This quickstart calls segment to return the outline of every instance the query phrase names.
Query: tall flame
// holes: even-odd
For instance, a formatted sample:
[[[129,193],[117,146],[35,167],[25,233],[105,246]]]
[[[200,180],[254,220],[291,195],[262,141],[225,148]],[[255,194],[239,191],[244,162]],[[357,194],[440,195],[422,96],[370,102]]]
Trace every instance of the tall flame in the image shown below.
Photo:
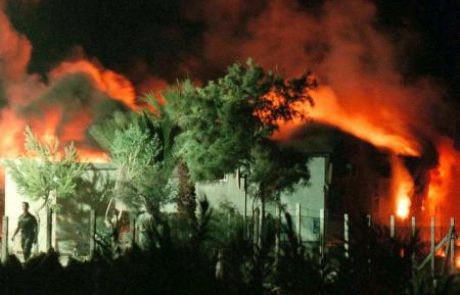
[[[392,171],[392,199],[395,205],[395,212],[398,217],[402,219],[406,219],[410,215],[411,199],[414,193],[414,183],[412,178],[410,174],[405,167],[401,159],[395,156],[391,157]]]
[[[429,180],[426,203],[424,205],[425,209],[430,216],[436,216],[439,221],[451,217],[460,217],[457,208],[460,203],[457,196],[460,186],[456,180],[459,179],[460,173],[459,169],[460,161],[460,153],[454,149],[453,140],[446,138],[440,138],[437,143],[437,148],[439,155],[438,163],[436,167],[430,170],[429,175]]]

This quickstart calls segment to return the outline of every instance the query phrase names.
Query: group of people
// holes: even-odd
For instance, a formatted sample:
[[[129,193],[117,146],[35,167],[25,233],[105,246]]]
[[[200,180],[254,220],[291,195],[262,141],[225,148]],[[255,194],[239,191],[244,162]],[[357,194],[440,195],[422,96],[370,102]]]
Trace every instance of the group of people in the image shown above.
[[[112,208],[111,210],[112,214],[108,214],[109,210],[106,212],[105,221],[106,226],[110,229],[112,248],[114,253],[118,254],[122,252],[124,238],[125,234],[129,232],[129,221],[126,217],[126,213],[122,209]],[[136,235],[136,244],[142,249],[147,249],[152,246],[151,243],[154,224],[154,220],[153,216],[145,206],[137,217],[135,222],[136,228],[135,227]]]
[[[30,258],[33,245],[37,243],[38,233],[38,224],[37,220],[29,211],[30,206],[28,202],[22,202],[22,214],[19,216],[16,228],[12,236],[13,243],[18,233],[20,234],[20,244],[25,262]],[[106,212],[105,219],[105,224],[110,230],[111,242],[114,252],[119,254],[122,250],[121,237],[127,226],[124,211],[114,208],[111,210]],[[138,217],[136,222],[137,238],[137,243],[140,248],[148,248],[150,245],[152,227],[154,223],[153,217],[145,207],[144,209]],[[113,212],[110,215],[109,212]]]

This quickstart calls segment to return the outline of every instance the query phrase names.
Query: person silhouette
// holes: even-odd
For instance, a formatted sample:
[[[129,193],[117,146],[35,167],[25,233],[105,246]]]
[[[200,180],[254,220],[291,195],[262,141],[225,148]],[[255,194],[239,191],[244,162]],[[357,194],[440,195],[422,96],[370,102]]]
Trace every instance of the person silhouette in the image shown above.
[[[22,202],[22,209],[23,213],[19,217],[17,227],[12,236],[12,241],[14,241],[16,235],[19,231],[21,234],[21,246],[23,253],[25,261],[29,259],[31,252],[32,244],[37,243],[38,225],[36,218],[29,212],[29,202]]]

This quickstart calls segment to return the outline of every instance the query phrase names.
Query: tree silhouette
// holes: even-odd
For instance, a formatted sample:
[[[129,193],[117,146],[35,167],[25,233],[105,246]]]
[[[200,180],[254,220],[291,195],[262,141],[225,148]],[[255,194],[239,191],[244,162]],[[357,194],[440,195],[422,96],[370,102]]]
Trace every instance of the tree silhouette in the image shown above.
[[[78,153],[73,143],[61,149],[59,141],[55,138],[47,141],[42,141],[37,138],[29,127],[25,128],[25,148],[26,152],[20,159],[14,160],[5,160],[4,163],[10,174],[17,186],[19,192],[23,195],[35,200],[42,200],[42,205],[40,209],[51,204],[57,196],[63,198],[76,195],[77,183],[86,170],[87,164],[79,162]]]

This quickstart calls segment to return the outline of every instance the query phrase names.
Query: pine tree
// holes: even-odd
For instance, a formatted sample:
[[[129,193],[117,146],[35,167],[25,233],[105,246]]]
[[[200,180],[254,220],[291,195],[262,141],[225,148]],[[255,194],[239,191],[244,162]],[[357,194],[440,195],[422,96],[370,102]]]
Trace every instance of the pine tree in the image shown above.
[[[165,185],[176,170],[179,180],[176,197],[179,211],[193,216],[196,204],[194,188],[194,182],[215,180],[238,169],[245,173],[249,182],[258,188],[256,194],[266,199],[302,180],[308,179],[307,158],[301,151],[281,146],[271,138],[280,121],[302,116],[295,107],[299,103],[308,102],[313,103],[308,91],[314,85],[307,75],[287,81],[283,77],[267,72],[250,62],[245,66],[237,64],[230,66],[225,76],[215,81],[210,81],[202,87],[195,87],[189,79],[163,93],[165,104],[160,104],[154,94],[145,95],[141,100],[146,107],[144,112],[126,115],[117,115],[104,126],[96,126],[90,132],[100,144],[108,150],[120,169],[120,185],[125,180],[129,185],[122,184],[123,188],[131,188],[135,195],[143,195],[142,191],[150,193],[153,200],[165,193]],[[140,189],[147,184],[148,190]]]
[[[25,132],[25,147],[26,153],[20,158],[16,160],[5,160],[4,164],[17,186],[19,192],[23,195],[35,200],[41,200],[42,204],[41,208],[51,205],[56,197],[62,198],[66,197],[70,197],[76,194],[77,186],[77,181],[81,178],[85,171],[87,164],[79,162],[78,153],[73,143],[61,149],[59,141],[55,138],[48,141],[41,141],[35,136],[30,127],[26,127]]]
[[[247,177],[248,181],[258,188],[257,194],[269,197],[284,189],[288,188],[302,179],[308,179],[307,156],[301,151],[283,146],[270,137],[278,129],[280,121],[285,121],[295,118],[303,118],[303,114],[296,108],[297,104],[306,102],[313,104],[308,91],[316,85],[307,75],[287,81],[282,77],[266,71],[249,60],[246,66],[235,64],[229,68],[225,76],[214,81],[210,81],[202,87],[196,87],[189,81],[182,82],[176,90],[165,93],[166,105],[170,115],[180,127],[182,132],[178,136],[178,155],[186,163],[193,181],[204,181],[217,180],[227,173],[232,173],[239,168]]]
[[[107,121],[101,125],[91,126],[90,133],[93,137],[110,155],[117,168],[117,176],[115,188],[115,198],[122,201],[133,209],[137,209],[143,205],[157,212],[162,204],[170,201],[170,184],[169,180],[173,169],[172,158],[173,141],[171,137],[174,131],[169,126],[165,119],[159,120],[150,112],[124,114],[116,113],[111,120]],[[145,100],[150,98],[146,95]]]

